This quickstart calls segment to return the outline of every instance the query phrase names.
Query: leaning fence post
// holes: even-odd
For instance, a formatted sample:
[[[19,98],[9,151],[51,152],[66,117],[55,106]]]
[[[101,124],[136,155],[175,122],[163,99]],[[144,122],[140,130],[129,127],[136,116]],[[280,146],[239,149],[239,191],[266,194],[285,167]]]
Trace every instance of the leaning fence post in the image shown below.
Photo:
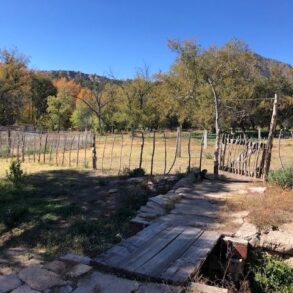
[[[154,130],[153,137],[153,147],[151,161],[151,170],[150,174],[152,177],[153,173],[153,165],[154,161],[155,149],[156,133]]]
[[[166,134],[165,130],[163,134],[164,136],[164,154],[165,152],[164,159],[164,175],[166,174],[167,164],[167,142],[166,138]]]
[[[271,155],[273,143],[273,137],[276,127],[278,111],[279,96],[276,93],[274,99],[273,111],[270,125],[270,129],[268,138],[266,150],[265,154],[264,165],[264,173],[263,180],[266,181],[267,181],[267,179],[270,167],[271,159]]]
[[[93,132],[92,153],[92,161],[93,169],[96,170],[97,168],[97,164],[96,149],[96,136],[95,132]]]

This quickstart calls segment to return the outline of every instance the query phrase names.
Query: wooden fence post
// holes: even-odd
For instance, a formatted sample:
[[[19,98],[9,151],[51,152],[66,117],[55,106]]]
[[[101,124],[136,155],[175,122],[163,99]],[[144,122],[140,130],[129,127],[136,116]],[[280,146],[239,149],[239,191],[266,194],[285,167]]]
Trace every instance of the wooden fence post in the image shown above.
[[[201,140],[200,155],[199,170],[200,172],[202,168],[202,158],[204,143],[204,135],[203,135]]]
[[[276,127],[278,111],[279,98],[278,94],[275,94],[274,101],[272,116],[270,125],[270,129],[268,138],[266,150],[265,154],[264,165],[264,173],[263,180],[266,181],[267,181],[268,175],[270,168],[271,159],[271,155],[273,144],[273,137]]]
[[[261,129],[262,128],[258,127],[258,139],[260,142],[262,138],[261,137]]]
[[[111,153],[110,164],[110,170],[112,170],[113,153],[114,149],[114,148],[116,136],[115,137],[115,133],[113,133],[114,135],[112,143]]]
[[[280,163],[283,170],[284,170],[284,166],[281,156],[281,143],[282,129],[280,129],[280,131],[278,141],[278,154]]]
[[[164,175],[166,174],[167,164],[167,142],[166,137],[166,133],[164,130],[164,151],[165,155],[164,156]]]
[[[216,138],[214,152],[214,179],[218,179],[219,163],[219,156],[220,140],[220,136],[219,117],[219,105],[218,96],[214,87],[214,85],[211,79],[208,80],[208,81],[211,87],[213,94],[214,98],[215,112],[215,120]]]
[[[96,149],[96,136],[95,132],[93,132],[92,153],[92,161],[93,169],[96,170],[97,168],[97,164]]]
[[[151,170],[150,174],[152,177],[153,173],[153,166],[154,162],[155,148],[156,137],[156,133],[154,130],[153,137],[153,147],[151,161]]]
[[[177,157],[179,157],[180,159],[182,151],[181,150],[181,136],[182,132],[182,128],[181,124],[178,128],[177,126]]]
[[[22,162],[26,161],[25,160],[25,134],[26,133],[22,132]]]
[[[43,158],[43,163],[47,162],[46,161],[46,156],[47,146],[48,134],[46,134],[45,139],[44,149]]]
[[[177,153],[178,147],[178,141],[179,137],[178,136],[178,131],[177,133],[176,142],[176,146],[174,159],[169,170],[168,170],[167,174],[169,174],[174,166],[176,161],[178,152]]]
[[[80,141],[80,131],[78,135],[77,148],[77,154],[76,165],[78,168],[79,162],[79,155]]]
[[[204,144],[204,149],[207,149],[208,147],[208,132],[205,128],[204,130],[203,142]]]
[[[192,134],[191,131],[189,135],[188,146],[188,172],[192,171],[191,170],[191,138]]]
[[[11,151],[12,149],[11,145],[12,147],[11,135],[11,131],[9,127],[7,134],[8,140],[8,155],[11,156]]]
[[[131,160],[133,147],[134,137],[134,133],[132,128],[131,133],[131,144],[130,148],[129,161],[129,167],[128,167],[130,171],[131,167]]]
[[[122,165],[122,156],[123,152],[124,140],[123,133],[121,133],[121,141],[120,156],[119,167],[118,174],[120,174]]]
[[[106,131],[105,137],[103,150],[102,159],[102,174],[104,170],[104,159],[105,153],[107,142],[107,133]]]
[[[143,157],[144,143],[144,135],[143,130],[141,134],[142,136],[141,150],[140,155],[139,167],[141,170],[142,166]]]

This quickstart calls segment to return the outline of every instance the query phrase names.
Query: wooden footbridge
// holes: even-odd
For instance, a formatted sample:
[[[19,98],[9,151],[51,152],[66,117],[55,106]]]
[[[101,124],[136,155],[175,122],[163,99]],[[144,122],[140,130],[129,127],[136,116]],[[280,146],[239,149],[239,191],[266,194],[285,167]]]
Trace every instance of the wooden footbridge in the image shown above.
[[[181,197],[168,213],[152,220],[148,226],[133,236],[123,241],[97,257],[94,261],[99,265],[109,270],[120,272],[135,278],[138,277],[150,280],[154,280],[178,284],[183,284],[190,280],[199,270],[209,254],[213,249],[221,236],[221,228],[219,223],[218,212],[221,208],[219,204],[215,202],[214,196],[227,194],[234,190],[243,189],[244,183],[225,183],[209,181],[205,181],[188,188],[180,188],[165,195],[155,202],[163,202],[164,198],[171,197],[177,193]]]

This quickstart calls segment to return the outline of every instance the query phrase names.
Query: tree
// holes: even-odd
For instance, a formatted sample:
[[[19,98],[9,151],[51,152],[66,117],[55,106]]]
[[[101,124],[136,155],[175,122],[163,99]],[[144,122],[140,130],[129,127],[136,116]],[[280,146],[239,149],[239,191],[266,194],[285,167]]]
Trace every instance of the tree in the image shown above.
[[[96,117],[98,121],[98,127],[101,134],[105,127],[109,126],[106,118],[109,113],[109,109],[114,102],[115,102],[117,87],[112,81],[108,79],[104,79],[99,82],[95,81],[90,91],[85,92],[85,94],[77,96],[77,99],[81,100],[92,112]]]
[[[31,85],[30,80],[30,76],[27,67],[28,60],[25,57],[20,55],[16,50],[12,51],[2,50],[4,51],[0,51],[0,61],[3,63],[0,63],[0,124],[5,125],[10,125],[16,122],[21,120],[23,112],[23,108],[30,95]]]
[[[70,124],[69,122],[70,116],[72,112],[73,106],[73,98],[70,93],[67,89],[64,88],[59,91],[58,92],[57,96],[49,96],[47,99],[48,104],[47,111],[48,114],[50,119],[51,124],[51,128],[59,131],[62,129],[66,129],[68,128]]]
[[[32,103],[31,108],[31,120],[35,123],[37,123],[42,116],[46,114],[47,106],[47,100],[48,96],[56,96],[57,92],[57,90],[50,79],[47,77],[41,74],[33,73],[32,76],[32,94],[31,99]]]

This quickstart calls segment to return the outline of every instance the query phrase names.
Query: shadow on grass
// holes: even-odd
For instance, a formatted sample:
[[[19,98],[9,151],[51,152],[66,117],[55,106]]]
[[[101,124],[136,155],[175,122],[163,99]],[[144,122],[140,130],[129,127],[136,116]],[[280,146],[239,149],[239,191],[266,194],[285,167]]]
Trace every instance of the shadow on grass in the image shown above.
[[[139,207],[147,201],[148,197],[154,195],[143,185],[133,186],[133,183],[126,183],[125,178],[116,176],[100,177],[91,172],[71,170],[60,170],[44,172],[26,176],[24,184],[16,189],[3,179],[0,183],[0,253],[11,247],[23,246],[31,248],[36,247],[45,248],[47,257],[55,256],[68,251],[89,255],[95,255],[115,243],[119,242],[122,238],[127,236],[129,222]],[[108,190],[114,188],[118,189],[114,194]]]

